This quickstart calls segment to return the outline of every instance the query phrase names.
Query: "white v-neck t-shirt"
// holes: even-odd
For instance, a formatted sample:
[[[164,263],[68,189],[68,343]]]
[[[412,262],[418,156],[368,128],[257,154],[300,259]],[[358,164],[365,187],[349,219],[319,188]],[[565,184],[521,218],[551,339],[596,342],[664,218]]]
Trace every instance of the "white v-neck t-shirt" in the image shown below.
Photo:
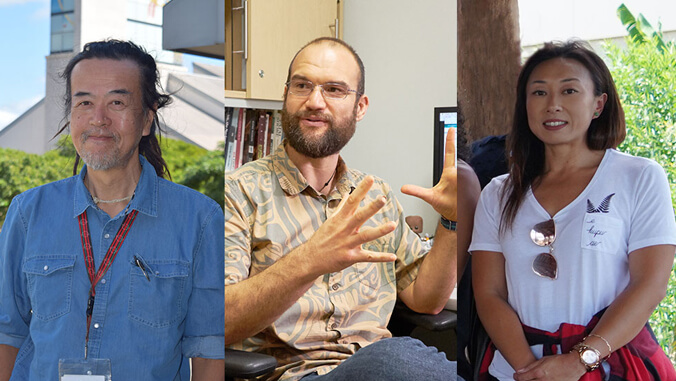
[[[676,226],[668,181],[663,169],[654,161],[621,153],[612,149],[608,149],[591,181],[577,198],[553,216],[556,227],[556,237],[553,254],[558,264],[558,278],[553,280],[536,275],[531,268],[533,260],[538,254],[549,251],[547,247],[537,246],[530,238],[530,231],[535,224],[548,220],[550,216],[529,190],[516,216],[511,230],[507,229],[503,235],[499,234],[500,219],[504,204],[501,200],[501,189],[508,175],[496,177],[483,190],[476,211],[472,241],[469,251],[490,251],[504,254],[509,303],[525,325],[551,332],[556,331],[561,323],[586,325],[596,313],[611,304],[629,283],[628,254],[638,249],[654,245],[669,244],[676,245]],[[500,379],[512,380],[514,370],[497,351],[489,372]],[[542,358],[541,346],[532,346],[536,358]]]

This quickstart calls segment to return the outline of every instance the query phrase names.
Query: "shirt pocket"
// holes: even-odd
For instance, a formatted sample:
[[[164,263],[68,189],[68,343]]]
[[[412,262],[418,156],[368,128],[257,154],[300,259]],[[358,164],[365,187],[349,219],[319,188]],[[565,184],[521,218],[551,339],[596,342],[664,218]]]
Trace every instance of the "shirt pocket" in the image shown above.
[[[145,260],[139,256],[139,260],[143,263],[144,269],[131,262],[128,314],[131,319],[155,328],[162,328],[176,325],[182,321],[186,313],[189,295],[188,284],[190,266],[188,262],[176,260]]]
[[[584,219],[581,234],[581,248],[592,251],[610,253],[617,253],[623,243],[622,238],[623,222],[619,219],[600,213],[586,213]]]
[[[76,255],[44,255],[28,258],[23,265],[23,271],[26,275],[29,295],[33,314],[39,320],[48,321],[62,316],[70,312],[71,306],[74,265],[76,259]]]

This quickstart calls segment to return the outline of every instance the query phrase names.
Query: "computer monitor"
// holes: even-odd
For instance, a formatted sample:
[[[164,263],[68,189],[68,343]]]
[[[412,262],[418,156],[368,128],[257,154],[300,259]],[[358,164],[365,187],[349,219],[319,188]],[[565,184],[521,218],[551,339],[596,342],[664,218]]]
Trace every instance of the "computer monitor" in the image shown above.
[[[435,107],[434,112],[435,129],[434,130],[434,157],[433,178],[434,184],[438,183],[443,169],[445,153],[446,139],[448,132],[451,128],[457,128],[457,107]]]

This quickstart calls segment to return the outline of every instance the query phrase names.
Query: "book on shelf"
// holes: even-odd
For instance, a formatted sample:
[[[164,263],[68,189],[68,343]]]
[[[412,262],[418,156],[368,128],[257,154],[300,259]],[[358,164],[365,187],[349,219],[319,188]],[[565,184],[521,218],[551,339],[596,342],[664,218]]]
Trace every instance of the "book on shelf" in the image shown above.
[[[225,171],[229,172],[248,162],[259,159],[273,153],[283,140],[283,133],[281,123],[281,113],[277,110],[250,109],[226,107],[225,112]]]

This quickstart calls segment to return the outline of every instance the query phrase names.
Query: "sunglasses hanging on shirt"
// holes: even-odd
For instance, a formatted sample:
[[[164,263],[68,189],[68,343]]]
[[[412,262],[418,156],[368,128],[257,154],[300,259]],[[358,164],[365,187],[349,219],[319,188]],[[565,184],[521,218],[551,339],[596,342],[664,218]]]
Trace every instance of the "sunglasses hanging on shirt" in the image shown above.
[[[549,246],[549,253],[542,253],[537,255],[533,261],[532,265],[532,269],[534,273],[541,277],[549,278],[553,280],[557,279],[558,271],[558,267],[556,259],[553,254],[554,252],[553,244],[556,238],[556,227],[553,219],[548,220],[537,224],[531,229],[530,234],[531,240],[537,245],[541,247]]]

